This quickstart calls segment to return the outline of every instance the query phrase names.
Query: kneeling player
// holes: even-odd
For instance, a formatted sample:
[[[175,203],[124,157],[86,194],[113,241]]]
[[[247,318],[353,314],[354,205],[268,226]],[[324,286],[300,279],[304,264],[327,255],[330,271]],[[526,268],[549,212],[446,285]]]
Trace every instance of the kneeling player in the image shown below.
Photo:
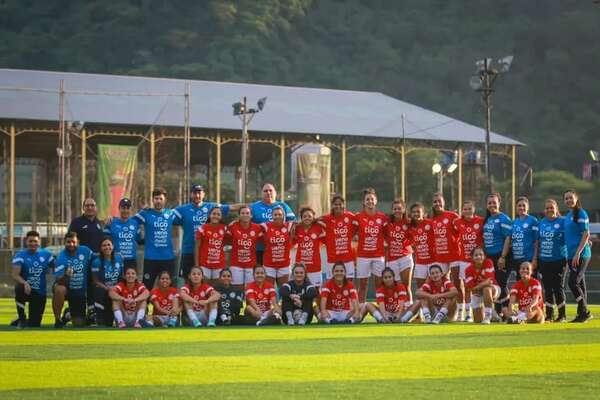
[[[245,297],[247,302],[245,312],[246,317],[252,321],[256,321],[257,326],[272,324],[280,324],[282,319],[281,316],[281,310],[277,302],[275,289],[272,283],[266,280],[266,271],[264,267],[259,265],[254,268],[253,276],[255,281],[246,285]]]
[[[376,290],[376,296],[377,304],[370,303],[366,303],[361,312],[362,319],[369,312],[376,320],[379,323],[408,322],[419,307],[418,303],[411,305],[406,286],[401,282],[395,282],[395,271],[387,266],[383,271],[382,276],[382,283]]]
[[[500,296],[500,288],[497,284],[495,276],[493,261],[485,258],[485,254],[483,248],[477,247],[472,251],[472,261],[465,271],[465,282],[466,288],[471,292],[471,307],[475,321],[484,324],[490,324],[493,312],[493,307],[494,301]]]
[[[338,262],[333,265],[332,272],[333,278],[326,283],[321,290],[320,311],[320,317],[321,321],[328,324],[335,323],[357,323],[361,322],[360,308],[358,302],[358,294],[352,282],[346,278],[346,274],[345,263]]]
[[[124,328],[129,327],[140,328],[146,324],[145,315],[149,293],[145,286],[137,279],[137,273],[136,268],[132,266],[128,266],[125,270],[124,279],[115,286],[109,290],[109,295],[112,300],[112,304],[115,320],[119,328]]]
[[[172,281],[169,271],[162,271],[159,276],[158,286],[151,291],[150,297],[150,301],[153,305],[153,312],[151,318],[150,318],[154,326],[162,326],[175,327],[177,324],[177,318],[181,311],[179,300],[179,294],[177,288],[171,286]]]
[[[420,302],[425,322],[430,323],[438,324],[447,318],[451,322],[456,316],[456,299],[458,295],[458,291],[450,280],[445,276],[441,266],[434,264],[429,267],[429,276],[425,283],[417,290],[416,295]],[[432,320],[431,311],[436,314]]]
[[[545,319],[544,314],[541,285],[539,281],[532,277],[532,266],[530,262],[524,262],[520,265],[519,272],[521,279],[514,284],[511,290],[510,295],[509,310],[513,310],[515,304],[518,304],[519,312],[514,312],[507,322],[511,323],[543,323]]]
[[[193,266],[190,271],[187,283],[180,289],[180,294],[187,317],[189,325],[195,327],[201,327],[205,324],[209,327],[214,327],[216,324],[217,312],[218,314],[217,305],[220,295],[214,288],[203,282],[203,271],[199,266]]]

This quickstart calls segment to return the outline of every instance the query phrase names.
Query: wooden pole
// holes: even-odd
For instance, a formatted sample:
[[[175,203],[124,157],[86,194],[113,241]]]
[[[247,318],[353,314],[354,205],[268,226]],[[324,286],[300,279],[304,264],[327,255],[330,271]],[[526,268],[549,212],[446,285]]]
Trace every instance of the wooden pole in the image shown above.
[[[216,202],[219,203],[221,202],[221,136],[220,132],[217,132],[216,137],[216,166],[215,177],[216,183],[215,182],[216,189],[215,187],[216,193]]]
[[[406,162],[405,151],[405,147],[404,143],[403,143],[400,148],[401,167],[400,176],[401,184],[400,182],[401,192],[401,199],[405,201],[406,202],[407,201],[406,196],[406,167],[405,169]]]
[[[149,193],[149,204],[152,204],[152,198],[151,194],[155,187],[155,134],[154,130],[151,130],[150,135],[150,169],[149,184],[150,188]]]
[[[285,139],[283,134],[282,133],[280,140],[280,197],[281,201],[285,201]]]
[[[86,166],[87,162],[87,133],[86,129],[82,129],[81,134],[81,184],[80,182],[81,189],[80,204],[83,204],[87,196],[86,181],[87,183],[87,170]]]
[[[512,145],[512,174],[511,189],[512,203],[511,201],[512,218],[514,219],[516,215],[516,196],[517,198],[516,189],[516,172],[517,174],[516,167],[517,163],[516,162],[516,145]]]
[[[458,203],[457,207],[460,215],[461,208],[462,210],[463,196],[463,154],[462,147],[459,146],[458,151],[458,197]]]
[[[14,225],[15,224],[16,190],[16,132],[14,124],[13,122],[10,127],[10,167],[9,190],[9,207],[8,230],[8,248],[13,250],[14,244],[14,236],[15,232]]]

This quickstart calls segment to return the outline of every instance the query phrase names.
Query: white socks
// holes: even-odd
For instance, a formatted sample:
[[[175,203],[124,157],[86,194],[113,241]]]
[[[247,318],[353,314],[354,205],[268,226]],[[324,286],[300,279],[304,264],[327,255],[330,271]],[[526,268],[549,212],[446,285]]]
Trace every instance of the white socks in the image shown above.
[[[121,310],[119,309],[115,310],[113,310],[114,315],[115,319],[115,321],[119,324],[123,322],[123,315]]]

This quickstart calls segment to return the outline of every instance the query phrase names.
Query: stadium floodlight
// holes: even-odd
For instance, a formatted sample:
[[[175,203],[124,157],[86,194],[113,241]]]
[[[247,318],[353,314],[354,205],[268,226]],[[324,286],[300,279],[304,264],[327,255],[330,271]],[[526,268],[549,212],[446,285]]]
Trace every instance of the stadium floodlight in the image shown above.
[[[505,73],[509,71],[513,60],[515,56],[509,55],[498,60],[497,62],[499,67],[499,71],[502,73]]]
[[[259,111],[262,111],[266,104],[267,98],[268,97],[263,97],[258,100],[257,105]]]
[[[442,171],[442,167],[440,163],[437,162],[432,165],[432,174],[438,174]]]
[[[469,83],[470,87],[475,91],[479,91],[482,87],[483,84],[481,75],[475,75],[470,78]]]
[[[457,163],[453,163],[448,166],[447,171],[448,173],[452,173],[458,168],[458,164]]]
[[[592,160],[596,162],[600,161],[600,153],[597,151],[593,150],[589,150],[589,153]]]

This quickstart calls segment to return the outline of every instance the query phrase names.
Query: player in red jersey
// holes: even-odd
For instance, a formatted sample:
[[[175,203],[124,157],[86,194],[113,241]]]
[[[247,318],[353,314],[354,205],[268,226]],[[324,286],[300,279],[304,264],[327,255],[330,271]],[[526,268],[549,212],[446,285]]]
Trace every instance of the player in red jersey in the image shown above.
[[[490,324],[493,312],[494,301],[500,296],[500,288],[496,281],[493,261],[485,256],[485,253],[482,247],[476,247],[472,252],[472,259],[465,271],[465,286],[471,294],[471,306],[473,313],[475,322],[486,324]]]
[[[220,298],[220,294],[211,286],[203,282],[203,273],[201,267],[193,266],[190,271],[187,282],[180,290],[179,294],[183,302],[183,306],[187,317],[187,321],[189,325],[197,328],[206,324],[207,327],[214,327],[218,312],[217,303]]]
[[[355,274],[355,252],[352,246],[352,240],[356,232],[356,228],[353,223],[354,217],[353,213],[346,211],[345,206],[345,199],[339,195],[334,195],[331,202],[331,213],[319,218],[318,223],[325,229],[325,243],[327,255],[327,260],[325,273],[327,279],[331,279],[333,265],[337,262],[343,262],[346,269],[348,278],[354,278]]]
[[[361,312],[361,317],[364,318],[368,312],[375,318],[378,323],[408,322],[414,313],[419,308],[419,304],[411,304],[406,286],[401,282],[396,281],[394,271],[387,266],[382,273],[382,283],[376,290],[376,304],[370,303],[366,303]],[[403,318],[410,310],[411,314],[404,322]]]
[[[158,286],[150,291],[150,301],[153,306],[153,313],[149,320],[155,326],[162,326],[175,327],[177,323],[177,318],[181,311],[179,300],[179,293],[177,288],[171,286],[172,280],[168,271],[162,271],[159,276]]]
[[[397,199],[392,203],[392,213],[389,219],[391,221],[384,228],[385,239],[387,243],[386,266],[393,270],[396,282],[402,282],[407,289],[409,302],[412,302],[411,286],[413,263],[412,248],[409,236],[410,221],[406,218],[406,206],[403,200]]]
[[[145,286],[137,280],[137,272],[135,266],[129,266],[125,268],[124,277],[117,285],[110,289],[109,296],[112,300],[112,307],[116,323],[119,328],[124,328],[129,327],[140,328],[146,324],[145,316],[147,301],[149,293]]]
[[[540,282],[536,279],[532,277],[532,264],[529,262],[523,262],[519,268],[519,272],[521,279],[514,284],[511,290],[510,295],[509,310],[514,310],[514,305],[518,304],[518,312],[513,311],[513,315],[508,320],[509,323],[544,323],[545,318],[544,313],[544,305],[542,297],[542,287]]]
[[[442,267],[436,264],[429,266],[429,277],[423,285],[416,291],[416,297],[420,300],[424,321],[428,323],[438,324],[447,318],[449,322],[455,320],[456,308],[456,299],[458,292],[451,281],[444,275]],[[436,316],[432,319],[430,310],[433,310]]]
[[[319,317],[321,321],[328,324],[335,323],[357,323],[361,322],[361,315],[357,292],[352,282],[346,276],[346,272],[344,263],[341,262],[334,264],[332,271],[333,278],[327,281],[321,290],[320,311]]]
[[[278,287],[288,281],[291,260],[290,253],[292,240],[291,235],[292,222],[285,222],[285,216],[283,207],[275,207],[272,212],[273,221],[262,224],[264,235],[263,239],[265,246],[263,257],[263,263],[267,275],[267,279],[273,284],[276,280]]]
[[[388,221],[387,216],[382,212],[377,210],[377,196],[375,190],[371,188],[368,188],[363,191],[363,211],[355,215],[354,224],[357,228],[357,238],[358,236],[356,267],[356,276],[359,280],[358,296],[360,305],[365,303],[369,278],[372,274],[374,278],[374,283],[377,288],[381,283],[381,276],[382,272],[385,267],[384,238],[384,228]]]
[[[317,224],[315,220],[315,213],[313,209],[309,207],[303,207],[300,212],[301,223],[294,226],[293,233],[293,241],[297,246],[295,259],[295,263],[304,265],[306,269],[306,273],[308,278],[313,285],[320,287],[322,286],[322,266],[320,250],[325,237],[325,233],[321,225]]]
[[[434,242],[432,224],[431,220],[425,218],[425,209],[423,203],[415,203],[410,207],[411,221],[409,229],[409,236],[415,257],[414,275],[417,287],[421,287],[427,278],[429,273],[429,266],[432,265],[434,257]]]
[[[459,312],[458,320],[471,321],[470,292],[468,288],[464,288],[465,272],[471,260],[471,255],[476,247],[483,247],[483,230],[484,220],[482,217],[475,215],[475,205],[473,201],[468,200],[463,202],[460,218],[454,220],[454,229],[457,233],[458,241],[459,267],[451,269],[450,278],[459,290],[458,306]],[[464,302],[464,315],[461,311]]]
[[[226,227],[222,222],[222,211],[220,207],[216,206],[209,212],[208,222],[199,227],[195,234],[196,242],[196,259],[202,270],[204,278],[210,286],[214,286],[217,282],[221,271],[225,266],[224,241],[225,237]]]
[[[460,217],[454,212],[445,210],[445,201],[442,193],[435,193],[432,198],[432,216],[435,251],[434,262],[442,267],[444,274],[448,274],[451,268],[456,268],[458,273],[459,264],[458,263],[459,259],[456,233],[454,229],[454,221]]]
[[[281,324],[282,320],[282,312],[276,298],[276,292],[273,284],[266,279],[266,268],[262,266],[258,265],[254,269],[254,281],[248,284],[245,291],[246,303],[245,316],[251,320],[256,322],[257,326],[273,324]]]
[[[232,284],[236,290],[243,290],[244,286],[254,280],[253,275],[253,269],[257,263],[256,256],[257,242],[263,238],[263,231],[260,225],[251,222],[252,218],[251,208],[245,205],[239,208],[239,219],[228,226],[227,231],[227,240],[231,242],[230,261],[230,268],[232,276]]]

